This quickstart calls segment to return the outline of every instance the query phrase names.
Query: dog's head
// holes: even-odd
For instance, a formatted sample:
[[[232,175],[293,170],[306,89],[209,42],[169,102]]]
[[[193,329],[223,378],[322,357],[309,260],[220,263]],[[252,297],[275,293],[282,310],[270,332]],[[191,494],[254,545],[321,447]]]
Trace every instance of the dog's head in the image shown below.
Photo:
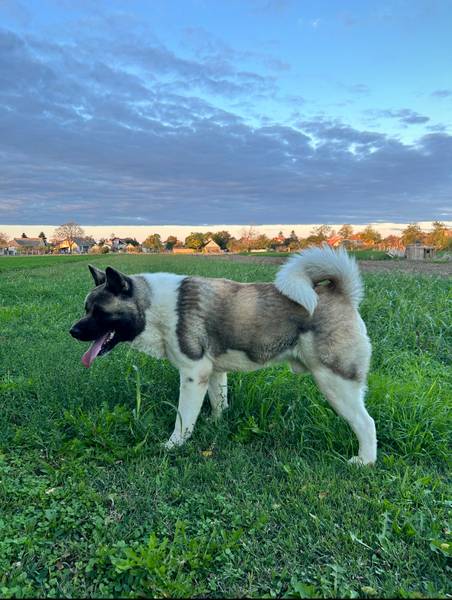
[[[91,346],[81,359],[85,367],[90,367],[95,358],[110,352],[119,342],[132,341],[145,329],[145,316],[136,291],[136,282],[131,278],[108,266],[105,272],[89,264],[89,269],[93,277],[96,286],[88,295],[85,301],[86,315],[74,324],[70,330],[72,336],[81,341],[92,341]]]

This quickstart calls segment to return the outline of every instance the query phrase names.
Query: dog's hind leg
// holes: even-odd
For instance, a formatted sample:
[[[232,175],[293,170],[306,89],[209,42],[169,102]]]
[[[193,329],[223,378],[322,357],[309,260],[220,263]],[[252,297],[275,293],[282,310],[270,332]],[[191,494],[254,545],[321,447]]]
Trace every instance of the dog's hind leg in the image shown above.
[[[228,407],[227,392],[227,373],[223,372],[214,372],[210,375],[208,387],[208,393],[211,406],[213,419],[218,420],[221,416],[224,410]]]
[[[346,379],[332,372],[328,367],[318,366],[312,373],[319,387],[335,411],[346,420],[358,438],[359,446],[358,456],[353,458],[349,461],[366,465],[375,463],[377,455],[377,441],[374,421],[367,412],[364,403],[364,396],[366,388],[363,382]]]
[[[180,369],[180,389],[178,409],[174,430],[171,436],[165,445],[165,449],[170,449],[176,446],[180,446],[191,436],[204,400],[208,386],[212,368],[210,363],[206,361],[200,361],[201,364],[196,364],[193,369]]]

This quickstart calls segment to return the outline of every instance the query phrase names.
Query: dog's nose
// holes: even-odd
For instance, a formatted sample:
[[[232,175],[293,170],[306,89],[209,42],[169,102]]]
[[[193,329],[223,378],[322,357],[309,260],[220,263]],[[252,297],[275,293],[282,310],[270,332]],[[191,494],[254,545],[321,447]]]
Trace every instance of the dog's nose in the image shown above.
[[[69,331],[69,332],[73,337],[78,338],[80,334],[80,329],[78,325],[76,324],[74,325],[73,325]]]

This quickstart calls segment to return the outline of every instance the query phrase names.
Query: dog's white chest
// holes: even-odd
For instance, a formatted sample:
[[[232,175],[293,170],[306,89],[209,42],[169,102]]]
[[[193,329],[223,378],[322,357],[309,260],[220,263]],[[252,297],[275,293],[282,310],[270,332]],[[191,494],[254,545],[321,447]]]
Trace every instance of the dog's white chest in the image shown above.
[[[138,336],[132,343],[132,347],[137,350],[141,351],[155,358],[160,359],[166,358],[166,354],[164,338],[158,327],[152,325],[148,325],[143,333]]]

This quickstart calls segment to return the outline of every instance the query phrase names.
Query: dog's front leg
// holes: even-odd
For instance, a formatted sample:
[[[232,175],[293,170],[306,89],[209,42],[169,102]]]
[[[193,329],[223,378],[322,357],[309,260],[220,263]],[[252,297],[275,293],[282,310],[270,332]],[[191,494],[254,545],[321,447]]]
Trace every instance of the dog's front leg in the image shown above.
[[[178,411],[174,430],[170,438],[165,445],[165,449],[170,449],[176,446],[180,446],[191,436],[204,400],[207,390],[211,370],[211,366],[205,364],[200,367],[190,370],[186,369],[180,370],[180,389]]]
[[[212,410],[212,416],[214,420],[218,420],[221,416],[224,410],[228,408],[227,391],[227,373],[221,372],[213,372],[210,377],[208,387],[208,393]]]

